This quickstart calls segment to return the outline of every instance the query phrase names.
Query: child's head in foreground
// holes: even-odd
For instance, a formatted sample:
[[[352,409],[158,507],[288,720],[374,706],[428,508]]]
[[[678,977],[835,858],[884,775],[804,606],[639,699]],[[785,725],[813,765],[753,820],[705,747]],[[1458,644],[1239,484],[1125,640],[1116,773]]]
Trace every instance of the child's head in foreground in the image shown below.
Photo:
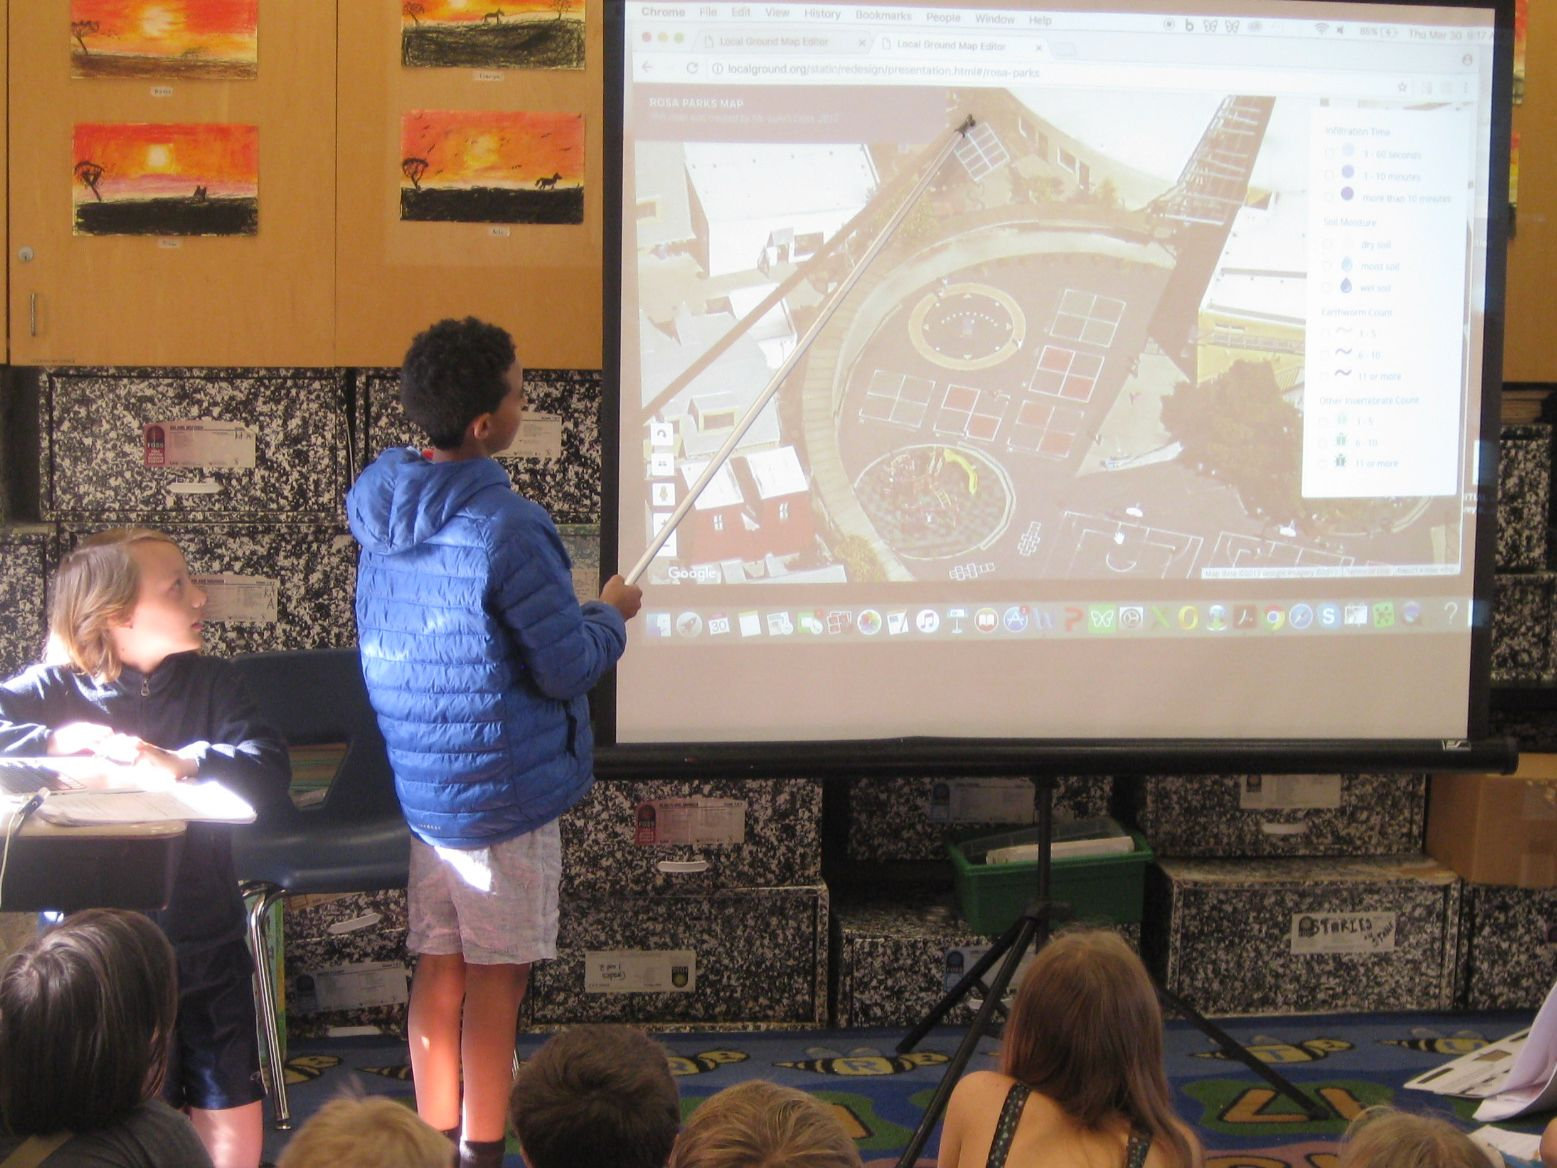
[[[92,909],[72,914],[13,954],[0,973],[0,1128],[19,1136],[46,1135],[63,1129],[79,1133],[114,1127],[159,1092],[165,1075],[177,1006],[175,961],[170,943],[153,922],[142,914],[121,910]]]
[[[1057,1103],[1071,1119],[1093,1132],[1122,1115],[1171,1149],[1174,1163],[1191,1163],[1192,1151],[1175,1118],[1163,1062],[1163,1022],[1154,987],[1140,958],[1121,937],[1107,929],[1077,927],[1060,932],[1040,950],[1022,978],[1003,1037],[1001,1071]]]
[[[628,1026],[592,1024],[576,1026],[550,1039],[520,1067],[511,1096],[509,1119],[531,1168],[591,1168],[595,1165],[612,1165],[616,1168],[663,1168],[680,1124],[679,1098],[664,1049],[641,1032]]]
[[[103,682],[114,681],[129,661],[158,661],[173,653],[200,649],[205,593],[191,581],[183,555],[171,537],[157,530],[126,526],[94,533],[64,556],[54,576],[49,618],[49,659]]]
[[[482,415],[495,412],[512,389],[511,374],[518,376],[515,347],[509,333],[500,327],[468,316],[462,320],[443,319],[416,336],[405,355],[400,374],[400,397],[408,418],[426,432],[433,446],[447,451],[459,447],[470,424]]]
[[[801,1091],[759,1080],[727,1088],[701,1104],[693,1113],[676,1142],[669,1168],[858,1168],[862,1162],[854,1141],[829,1105]]]
[[[1362,1112],[1349,1126],[1341,1144],[1337,1168],[1488,1168],[1490,1158],[1460,1130],[1443,1119],[1412,1114],[1387,1107],[1374,1107]]]
[[[277,1168],[452,1168],[456,1150],[451,1141],[420,1118],[412,1108],[386,1097],[340,1097],[325,1104],[289,1141],[278,1161]]]

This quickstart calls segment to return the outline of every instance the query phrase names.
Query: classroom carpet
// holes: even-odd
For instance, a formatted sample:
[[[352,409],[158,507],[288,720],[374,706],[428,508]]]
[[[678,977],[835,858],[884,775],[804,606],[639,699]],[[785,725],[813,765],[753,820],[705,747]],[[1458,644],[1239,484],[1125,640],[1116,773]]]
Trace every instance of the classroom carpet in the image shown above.
[[[1196,1129],[1207,1152],[1205,1168],[1333,1168],[1335,1143],[1350,1117],[1366,1106],[1388,1104],[1443,1116],[1471,1130],[1473,1103],[1402,1088],[1407,1079],[1529,1025],[1534,1012],[1464,1013],[1449,1012],[1230,1019],[1219,1024],[1295,1085],[1324,1103],[1331,1117],[1315,1123],[1245,1067],[1223,1057],[1213,1042],[1186,1021],[1169,1021],[1166,1064],[1178,1114]],[[686,1113],[723,1087],[762,1077],[801,1088],[831,1103],[856,1139],[866,1168],[884,1168],[896,1164],[966,1030],[947,1026],[934,1031],[908,1055],[894,1052],[902,1030],[820,1030],[749,1033],[700,1032],[655,1034],[669,1052]],[[371,1037],[295,1042],[287,1062],[292,1110],[298,1127],[324,1102],[347,1090],[386,1095],[415,1104],[405,1041]],[[968,1069],[995,1067],[997,1040],[983,1037]],[[267,1128],[266,1160],[277,1158],[289,1134]],[[534,1051],[545,1035],[524,1035],[519,1048],[521,1059]],[[938,1138],[933,1135],[918,1162],[933,1166]],[[517,1146],[510,1140],[506,1168],[522,1165]],[[1538,1132],[1545,1116],[1509,1128]]]

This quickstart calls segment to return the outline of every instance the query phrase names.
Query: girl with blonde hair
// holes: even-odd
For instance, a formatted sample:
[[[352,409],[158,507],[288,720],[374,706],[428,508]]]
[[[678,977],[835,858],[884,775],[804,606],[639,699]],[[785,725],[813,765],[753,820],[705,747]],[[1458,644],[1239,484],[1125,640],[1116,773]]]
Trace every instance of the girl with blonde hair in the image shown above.
[[[1494,1162],[1501,1164],[1501,1156],[1494,1161],[1455,1126],[1440,1118],[1412,1114],[1381,1105],[1363,1111],[1350,1123],[1341,1145],[1337,1168],[1487,1168]]]
[[[830,1108],[823,1102],[799,1090],[757,1079],[722,1090],[699,1106],[676,1139],[667,1168],[861,1168],[861,1160],[853,1140]]]
[[[48,660],[0,684],[0,756],[89,755],[106,760],[102,769],[152,785],[214,778],[256,805],[284,798],[291,772],[281,735],[266,723],[230,662],[201,654],[206,599],[174,541],[161,532],[131,527],[95,533],[62,558],[53,583]],[[187,829],[167,907],[150,915],[173,946],[177,964],[178,1008],[163,1098],[187,1113],[216,1168],[257,1168],[262,1150],[261,1086],[245,925],[228,824],[192,823]]]
[[[1104,1164],[1134,1168],[1199,1168],[1202,1155],[1189,1129],[1174,1116],[1163,1063],[1163,1023],[1154,988],[1138,956],[1115,933],[1095,928],[1058,933],[1036,956],[1021,982],[1005,1031],[1000,1072],[973,1072],[958,1083],[949,1102],[939,1150],[938,1168],[992,1168],[1041,1163],[1047,1168],[1096,1168]]]

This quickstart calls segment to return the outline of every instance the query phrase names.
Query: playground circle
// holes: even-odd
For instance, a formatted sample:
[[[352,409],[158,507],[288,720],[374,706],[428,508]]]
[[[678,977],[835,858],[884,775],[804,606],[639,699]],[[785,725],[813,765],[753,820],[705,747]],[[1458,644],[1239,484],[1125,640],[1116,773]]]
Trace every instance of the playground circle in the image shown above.
[[[983,452],[966,447],[935,443],[903,447],[880,456],[861,472],[855,482],[855,494],[881,537],[901,559],[922,561],[958,557],[992,545],[1008,528],[1014,508],[1014,489],[1007,471]]]
[[[961,283],[942,286],[926,294],[913,307],[908,324],[909,340],[921,358],[942,367],[957,370],[978,370],[1000,365],[1018,352],[1025,337],[1026,317],[1013,297],[999,288],[983,283]]]

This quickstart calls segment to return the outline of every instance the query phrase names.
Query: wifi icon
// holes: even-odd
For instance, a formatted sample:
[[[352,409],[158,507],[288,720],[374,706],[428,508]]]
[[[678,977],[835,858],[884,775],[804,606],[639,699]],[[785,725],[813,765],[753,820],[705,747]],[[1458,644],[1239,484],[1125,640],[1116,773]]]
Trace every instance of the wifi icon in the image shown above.
[[[1316,29],[1320,34],[1324,34],[1330,26],[1324,22],[1318,22],[1314,25]]]

